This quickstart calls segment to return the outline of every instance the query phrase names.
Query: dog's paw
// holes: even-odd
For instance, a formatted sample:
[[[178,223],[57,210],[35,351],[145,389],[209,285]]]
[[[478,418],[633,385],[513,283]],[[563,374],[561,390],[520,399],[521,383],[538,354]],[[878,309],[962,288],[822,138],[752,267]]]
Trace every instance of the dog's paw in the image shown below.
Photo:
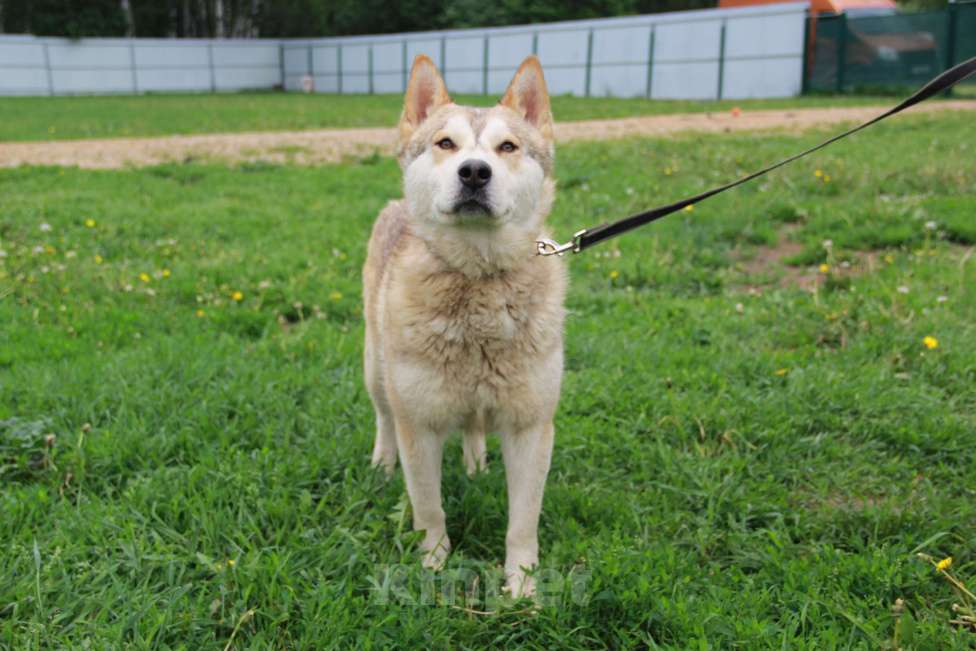
[[[387,448],[376,446],[373,451],[371,463],[372,467],[382,469],[388,478],[392,475],[396,465],[397,456],[397,452],[396,448]]]
[[[534,598],[536,594],[536,585],[534,577],[526,573],[521,569],[506,573],[506,585],[502,590],[513,599],[530,598]]]
[[[428,534],[421,546],[421,550],[423,551],[422,566],[427,569],[438,571],[442,569],[449,555],[451,547],[450,541],[445,534],[436,536]]]

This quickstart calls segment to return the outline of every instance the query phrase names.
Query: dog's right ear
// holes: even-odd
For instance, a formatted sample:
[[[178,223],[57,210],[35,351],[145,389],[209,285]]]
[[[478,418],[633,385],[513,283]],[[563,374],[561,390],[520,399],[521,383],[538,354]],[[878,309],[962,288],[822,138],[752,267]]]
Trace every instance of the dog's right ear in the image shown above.
[[[415,58],[405,96],[404,106],[399,125],[399,137],[401,143],[405,143],[424,120],[438,108],[452,102],[444,82],[439,72],[433,62],[428,56],[421,54]]]

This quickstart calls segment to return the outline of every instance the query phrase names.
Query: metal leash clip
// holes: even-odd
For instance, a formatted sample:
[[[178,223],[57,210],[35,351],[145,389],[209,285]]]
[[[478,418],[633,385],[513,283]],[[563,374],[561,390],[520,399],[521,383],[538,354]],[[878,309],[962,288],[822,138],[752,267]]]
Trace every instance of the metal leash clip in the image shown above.
[[[544,256],[558,255],[562,256],[565,252],[570,251],[576,253],[580,251],[580,241],[582,237],[587,231],[587,229],[582,229],[574,234],[572,240],[564,244],[560,244],[551,239],[542,239],[536,241],[537,249],[537,255]]]

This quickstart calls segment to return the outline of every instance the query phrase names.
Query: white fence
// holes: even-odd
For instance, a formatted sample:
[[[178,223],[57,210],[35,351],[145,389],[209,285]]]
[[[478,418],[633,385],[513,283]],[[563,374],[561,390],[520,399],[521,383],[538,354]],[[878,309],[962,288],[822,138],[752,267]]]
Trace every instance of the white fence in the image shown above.
[[[157,91],[219,91],[281,87],[298,91],[305,76],[312,77],[317,93],[399,93],[404,90],[410,64],[416,54],[425,53],[442,69],[451,93],[501,94],[518,63],[531,52],[540,55],[551,94],[689,99],[795,96],[801,91],[806,2],[729,9],[719,9],[523,26],[374,36],[289,40],[66,39],[0,36],[0,95],[35,94],[127,93]]]

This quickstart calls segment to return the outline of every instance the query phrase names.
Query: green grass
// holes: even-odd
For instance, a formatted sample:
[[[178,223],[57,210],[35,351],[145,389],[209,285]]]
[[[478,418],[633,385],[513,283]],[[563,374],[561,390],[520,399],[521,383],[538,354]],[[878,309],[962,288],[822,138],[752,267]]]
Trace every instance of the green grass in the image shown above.
[[[182,134],[379,126],[388,127],[396,124],[402,107],[402,95],[304,95],[296,93],[244,93],[213,95],[148,95],[144,96],[0,98],[0,141],[29,141],[63,139],[149,136]],[[695,101],[650,101],[642,99],[582,98],[559,96],[552,99],[555,118],[562,121],[692,112],[725,111],[736,105],[745,109],[816,107],[843,105],[889,105],[893,98],[851,97],[817,97],[764,100],[709,102]],[[459,95],[455,99],[459,102],[478,105],[489,105],[497,101],[497,97]]]
[[[443,605],[380,604],[372,585],[385,565],[404,563],[414,596],[421,580],[400,473],[387,484],[368,468],[373,414],[362,384],[359,271],[371,220],[401,186],[396,163],[375,157],[324,167],[186,164],[116,171],[24,167],[0,172],[0,524],[0,647],[7,648],[357,648],[462,648],[879,649],[973,649],[976,634],[950,623],[960,598],[918,553],[954,557],[953,574],[976,583],[976,229],[972,142],[944,136],[970,128],[967,115],[900,117],[734,192],[567,260],[572,276],[564,392],[557,418],[557,441],[540,527],[543,566],[565,575],[588,576],[580,596],[527,614],[522,604],[491,606],[495,615],[480,615]],[[699,190],[814,142],[823,134],[711,136],[573,144],[559,150],[560,195],[551,221],[558,236]],[[468,481],[456,440],[448,450],[444,479],[448,528],[456,548],[447,566],[487,575],[504,557],[505,493],[497,440],[491,439],[489,473]],[[745,262],[786,229],[805,247],[799,263],[832,265],[815,293],[778,284],[781,268],[755,270]],[[876,270],[851,277],[836,270],[874,251]],[[939,339],[934,351],[921,345],[927,335]]]

